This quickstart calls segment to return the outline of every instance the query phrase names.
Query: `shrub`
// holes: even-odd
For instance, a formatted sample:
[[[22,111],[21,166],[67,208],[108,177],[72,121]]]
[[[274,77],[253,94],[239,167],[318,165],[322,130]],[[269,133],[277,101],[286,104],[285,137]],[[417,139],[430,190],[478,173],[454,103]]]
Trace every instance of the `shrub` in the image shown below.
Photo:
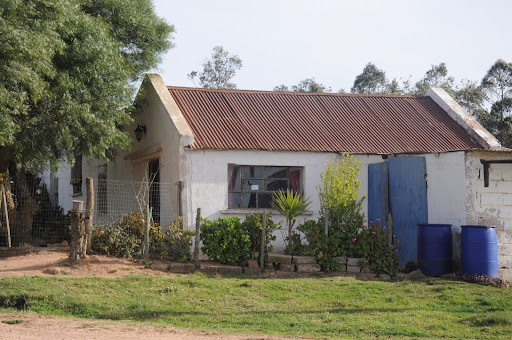
[[[245,231],[249,236],[251,246],[249,258],[260,261],[261,242],[262,220],[262,214],[252,214],[247,216],[242,224]],[[277,224],[273,222],[271,218],[271,214],[267,214],[266,218],[265,245],[265,252],[264,256],[267,256],[268,252],[272,250],[272,246],[270,246],[270,242],[275,240],[277,238],[273,235],[273,231],[277,229]]]
[[[219,218],[214,221],[204,220],[201,227],[200,238],[203,244],[202,251],[211,259],[228,264],[242,264],[251,259],[259,259],[261,248],[261,235],[262,221],[261,214],[253,214],[246,217],[243,224],[237,216],[231,217]],[[267,215],[266,230],[265,255],[272,249],[269,243],[277,238],[272,233],[278,226],[272,220],[270,215]]]
[[[333,260],[333,257],[343,255],[340,240],[340,231],[332,225],[329,226],[329,232],[327,240],[325,236],[325,229],[324,218],[320,218],[318,221],[308,220],[298,226],[298,230],[302,232],[305,236],[307,243],[304,247],[306,255],[310,255],[315,256],[317,263],[321,266],[322,270],[327,272],[336,270],[340,264]]]
[[[377,274],[385,273],[395,277],[399,269],[397,252],[392,244],[388,244],[388,239],[387,232],[384,226],[383,228],[378,221],[372,223],[366,228],[362,228],[358,240],[364,252],[364,256],[371,270]]]
[[[192,244],[192,237],[196,233],[192,231],[184,230],[180,225],[182,218],[180,217],[174,221],[169,223],[165,233],[166,238],[165,239],[167,246],[167,251],[166,255],[170,260],[180,262],[186,262],[191,260],[190,247]]]
[[[200,238],[203,244],[201,249],[210,259],[217,260],[222,263],[227,264],[243,263],[249,259],[251,247],[250,237],[245,231],[238,216],[231,217],[219,218],[215,221],[203,220],[201,227]]]

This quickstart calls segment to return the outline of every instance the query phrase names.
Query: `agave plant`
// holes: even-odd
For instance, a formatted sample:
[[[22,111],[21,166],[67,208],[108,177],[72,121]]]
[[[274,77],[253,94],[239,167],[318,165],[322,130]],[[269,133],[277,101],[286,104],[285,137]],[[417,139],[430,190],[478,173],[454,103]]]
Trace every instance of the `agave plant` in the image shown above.
[[[271,206],[279,212],[285,215],[287,221],[288,229],[288,247],[291,248],[292,232],[292,228],[295,222],[296,217],[304,213],[309,207],[311,203],[309,198],[305,198],[303,192],[294,192],[293,190],[287,189],[286,192],[283,190],[275,191],[272,198]]]

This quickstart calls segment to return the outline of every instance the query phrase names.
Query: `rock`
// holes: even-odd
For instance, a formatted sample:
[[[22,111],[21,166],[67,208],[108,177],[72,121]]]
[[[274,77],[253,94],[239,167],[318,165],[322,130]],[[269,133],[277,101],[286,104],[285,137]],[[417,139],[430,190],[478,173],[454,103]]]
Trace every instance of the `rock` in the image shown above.
[[[218,266],[201,266],[200,268],[200,272],[205,274],[212,275],[216,275],[218,271]]]
[[[349,258],[351,257],[347,258],[347,265],[350,266],[359,266],[359,262],[362,260],[359,258]]]
[[[341,265],[346,265],[347,263],[347,257],[345,256],[340,256],[338,257],[333,257],[333,260],[340,264]]]
[[[59,272],[59,270],[55,268],[48,268],[42,271],[44,272],[42,273],[52,275],[57,275]]]
[[[255,268],[259,268],[258,262],[255,260],[248,260],[248,268],[255,269]]]
[[[195,271],[195,267],[193,263],[172,263],[169,267],[169,271],[173,273],[191,273]]]
[[[281,264],[280,266],[280,270],[286,272],[294,272],[295,270],[295,266],[291,264]]]
[[[447,273],[440,276],[442,278],[449,279],[453,279],[457,278],[460,274],[460,272],[453,272],[451,273]]]
[[[411,272],[405,277],[410,280],[419,279],[426,277],[421,271],[422,270],[417,269],[417,270]]]
[[[356,273],[360,273],[361,271],[361,267],[360,269],[359,265],[347,265],[347,273],[352,273],[352,274]]]
[[[387,274],[380,274],[378,277],[380,280],[387,281],[391,279],[391,277]]]
[[[321,268],[320,265],[316,264],[299,264],[297,267],[297,272],[302,273],[307,273],[320,272]]]
[[[242,267],[234,266],[229,266],[225,265],[227,266],[218,266],[217,274],[242,274],[243,270]]]
[[[316,259],[315,257],[311,256],[294,256],[293,259],[294,263],[298,265],[307,264],[317,264]]]
[[[69,246],[69,245],[68,241],[64,240],[63,242],[62,240],[61,246],[65,247]]]
[[[243,268],[243,273],[247,275],[261,275],[262,273],[262,271],[258,268]]]

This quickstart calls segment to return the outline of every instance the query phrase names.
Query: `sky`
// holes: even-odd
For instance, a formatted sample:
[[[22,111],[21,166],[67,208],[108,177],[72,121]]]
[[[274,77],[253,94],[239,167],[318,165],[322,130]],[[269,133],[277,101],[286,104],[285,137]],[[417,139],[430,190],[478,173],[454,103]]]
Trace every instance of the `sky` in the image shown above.
[[[176,31],[173,37],[174,47],[165,54],[159,68],[153,71],[161,74],[166,84],[174,86],[195,86],[186,76],[192,71],[201,71],[203,62],[211,55],[213,47],[221,46],[242,59],[243,65],[233,80],[239,89],[270,90],[280,84],[291,86],[306,78],[313,78],[336,91],[342,88],[349,91],[356,77],[370,61],[385,72],[388,78],[419,80],[431,66],[445,61],[449,72],[456,80],[467,79],[479,81],[492,64],[500,58],[512,63],[512,50],[510,20],[512,1],[474,0],[415,1],[373,0],[272,0],[153,0],[156,13],[175,26]]]

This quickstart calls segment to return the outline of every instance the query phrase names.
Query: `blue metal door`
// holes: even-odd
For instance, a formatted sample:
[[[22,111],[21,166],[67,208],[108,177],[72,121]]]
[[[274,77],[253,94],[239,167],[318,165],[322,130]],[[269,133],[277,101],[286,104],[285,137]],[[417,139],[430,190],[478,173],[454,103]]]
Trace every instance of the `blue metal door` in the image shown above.
[[[369,164],[368,167],[368,221],[376,221],[380,220],[380,224],[387,227],[387,217],[389,213],[388,178],[388,162],[383,162],[381,163]]]
[[[399,265],[405,265],[408,261],[417,262],[417,223],[428,223],[426,172],[425,157],[391,157],[387,162],[370,164],[368,168],[368,218],[375,221],[378,217],[385,226],[387,213],[391,212],[393,233],[399,242],[397,246],[399,257]]]
[[[399,253],[399,265],[405,265],[408,261],[417,262],[417,224],[424,223],[428,223],[427,194],[426,175],[426,163],[424,157],[393,157],[388,160],[389,174],[389,185],[390,207],[392,218],[392,224],[393,232],[399,242],[397,249]]]

